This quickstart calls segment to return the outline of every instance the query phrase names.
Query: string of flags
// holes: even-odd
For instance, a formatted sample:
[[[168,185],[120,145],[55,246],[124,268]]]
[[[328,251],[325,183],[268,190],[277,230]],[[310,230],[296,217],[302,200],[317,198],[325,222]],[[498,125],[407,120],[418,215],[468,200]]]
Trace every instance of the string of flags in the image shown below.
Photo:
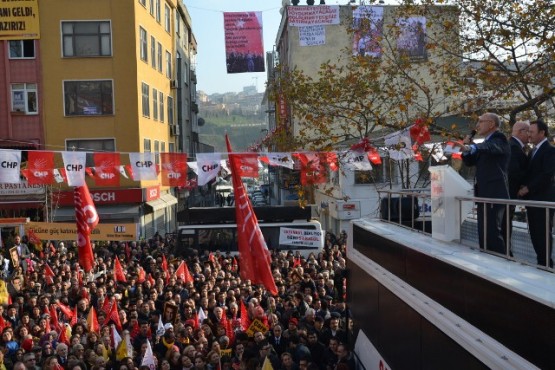
[[[29,185],[46,185],[65,183],[69,186],[78,187],[86,184],[86,177],[92,178],[97,186],[119,187],[121,178],[136,181],[159,180],[162,186],[190,188],[207,184],[218,176],[232,174],[227,160],[222,158],[228,153],[197,153],[197,161],[187,162],[187,155],[183,153],[159,153],[151,152],[137,153],[66,151],[27,151],[27,161],[22,164],[22,150],[0,149],[0,183],[21,183],[25,178]],[[271,166],[299,170],[301,185],[326,183],[328,171],[353,170],[370,171],[373,165],[378,165],[382,163],[380,152],[385,148],[373,147],[367,137],[347,150],[324,152],[302,152],[234,153],[241,163],[237,167],[240,177],[258,178],[262,163]],[[396,160],[412,159],[423,160],[418,148],[431,139],[425,123],[417,123],[410,128],[387,135],[385,139],[386,150],[390,158]],[[437,161],[444,158],[444,151],[436,148],[432,154]],[[63,166],[58,168],[55,164],[57,154],[61,155]],[[196,174],[196,178],[190,179],[188,175],[189,168]]]

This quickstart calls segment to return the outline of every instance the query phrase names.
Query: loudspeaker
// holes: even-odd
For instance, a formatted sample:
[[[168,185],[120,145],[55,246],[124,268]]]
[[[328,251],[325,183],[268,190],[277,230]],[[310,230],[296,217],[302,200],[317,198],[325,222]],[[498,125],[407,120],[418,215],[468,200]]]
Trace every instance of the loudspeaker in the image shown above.
[[[380,202],[380,211],[381,219],[393,221],[397,222],[400,221],[409,221],[413,219],[419,218],[419,213],[418,198],[414,198],[411,196],[400,198],[396,197],[388,198],[382,198]],[[401,202],[401,208],[399,208],[399,202]],[[391,209],[389,212],[389,205]],[[412,210],[411,207],[415,207]]]

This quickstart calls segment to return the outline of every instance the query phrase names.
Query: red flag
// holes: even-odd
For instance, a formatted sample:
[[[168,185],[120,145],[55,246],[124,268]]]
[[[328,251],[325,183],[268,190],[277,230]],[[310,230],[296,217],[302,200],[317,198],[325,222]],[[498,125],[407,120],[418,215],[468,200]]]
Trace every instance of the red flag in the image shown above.
[[[28,156],[26,176],[29,184],[41,184],[48,185],[54,182],[53,172],[54,166],[54,152],[46,151],[28,151]]]
[[[324,152],[320,153],[320,162],[322,163],[326,163],[328,166],[330,170],[335,172],[339,170],[339,166],[338,157],[336,152]]]
[[[240,306],[241,324],[242,330],[246,330],[250,325],[250,321],[249,319],[247,310],[245,305],[242,299],[240,301]]]
[[[59,339],[58,337],[58,342],[64,343],[69,346],[70,342],[70,338],[68,336],[68,329],[65,324],[62,324],[60,330]]]
[[[110,321],[112,321],[116,327],[117,330],[120,331],[122,330],[122,325],[120,320],[119,315],[117,304],[116,300],[115,302],[114,300],[112,307],[112,309],[108,317]]]
[[[147,279],[150,283],[152,287],[153,286],[155,282],[155,281],[150,273],[149,273],[147,277]]]
[[[161,174],[162,172],[161,181],[163,186],[181,187],[186,185],[187,175],[187,155],[184,153],[160,153],[161,163]]]
[[[65,316],[67,318],[71,320],[73,319],[74,313],[75,312],[72,312],[70,307],[63,304],[59,302],[56,302],[57,305]]]
[[[428,127],[423,119],[417,119],[414,124],[410,128],[410,135],[413,140],[419,145],[421,145],[426,142],[431,140],[431,135],[430,135]]]
[[[193,279],[187,266],[185,262],[186,261],[182,261],[180,265],[178,267],[176,271],[176,277],[182,279],[183,282],[193,282]]]
[[[237,169],[239,164],[237,157],[232,151],[228,136],[226,134],[226,142],[229,155],[229,159],[232,175],[234,191],[238,241],[240,255],[241,271],[242,278],[250,280],[255,284],[263,284],[268,291],[273,295],[277,295],[277,288],[270,267],[271,257],[259,226],[258,221],[242,182]]]
[[[107,316],[109,316],[110,312],[111,312],[113,303],[114,303],[109,297],[105,296],[103,304],[101,308],[102,310],[106,315]]]
[[[264,72],[264,50],[262,32],[262,12],[224,12],[224,26],[225,30],[227,70],[228,73]],[[246,58],[246,63],[239,63],[234,60],[234,55],[242,55]],[[256,63],[261,59],[263,63]]]
[[[114,262],[114,269],[113,274],[116,281],[117,282],[127,282],[124,271],[122,267],[118,257],[116,255]]]
[[[60,325],[58,317],[56,308],[54,304],[51,304],[50,307],[50,321],[52,325],[53,325],[55,330],[59,332],[60,328]]]
[[[142,283],[146,280],[146,276],[145,271],[140,265],[138,268],[138,272],[137,283],[143,284]]]
[[[33,243],[35,245],[41,245],[42,243],[41,239],[40,239],[32,229],[28,229],[27,232],[29,242]]]
[[[162,269],[164,272],[166,284],[169,283],[169,275],[168,264],[165,256],[163,253],[162,258]]]
[[[95,173],[96,173],[95,180],[95,184],[98,186],[110,186],[119,187],[120,183],[120,175],[119,171],[120,163],[120,154],[111,152],[112,153],[94,153]]]
[[[44,275],[47,285],[52,285],[53,283],[53,279],[55,275],[54,273],[48,264],[45,264],[44,271]]]
[[[88,329],[90,332],[94,332],[98,333],[100,329],[98,321],[96,312],[93,306],[91,306],[87,318],[87,323]]]
[[[239,176],[242,177],[257,178],[259,177],[258,154],[254,153],[250,153],[246,154],[241,154],[236,157],[239,163],[238,170],[239,168]]]
[[[90,234],[92,229],[97,225],[99,220],[98,215],[87,186],[85,182],[84,186],[74,187],[74,199],[77,229],[77,237],[79,264],[87,273],[92,270],[94,263],[94,257],[90,241]]]
[[[325,168],[320,160],[318,153],[294,153],[294,156],[299,159],[301,164],[300,181],[302,185],[311,185],[318,184],[326,182],[326,173]]]
[[[301,258],[299,257],[295,257],[297,258],[294,258],[293,266],[291,267],[295,268],[296,268],[296,267],[301,265]]]
[[[378,165],[382,164],[382,162],[378,149],[374,148],[371,148],[368,152],[368,157],[369,161],[373,164]]]
[[[237,272],[238,268],[238,264],[236,259],[237,258],[233,257],[232,264],[232,270],[233,272]]]
[[[73,315],[70,321],[70,326],[74,326],[77,323],[78,319],[78,309],[77,304],[74,308]]]

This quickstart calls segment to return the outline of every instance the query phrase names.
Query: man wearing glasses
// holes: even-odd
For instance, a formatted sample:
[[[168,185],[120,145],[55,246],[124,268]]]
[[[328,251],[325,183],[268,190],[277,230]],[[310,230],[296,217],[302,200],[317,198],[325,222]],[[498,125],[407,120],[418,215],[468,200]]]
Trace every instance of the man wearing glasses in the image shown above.
[[[37,365],[35,353],[31,352],[28,352],[24,354],[23,358],[23,362],[26,370],[38,370],[41,368]]]
[[[504,134],[499,131],[501,124],[500,117],[493,113],[485,113],[479,117],[476,127],[476,134],[485,138],[482,143],[477,144],[472,141],[472,135],[466,136],[464,140],[462,159],[466,166],[476,166],[475,185],[474,193],[476,197],[509,199],[508,178],[508,168],[510,157],[510,147],[507,139]],[[478,203],[477,207],[478,229],[479,242],[480,248],[502,254],[506,253],[505,245],[502,230],[502,224],[506,206],[498,204]]]

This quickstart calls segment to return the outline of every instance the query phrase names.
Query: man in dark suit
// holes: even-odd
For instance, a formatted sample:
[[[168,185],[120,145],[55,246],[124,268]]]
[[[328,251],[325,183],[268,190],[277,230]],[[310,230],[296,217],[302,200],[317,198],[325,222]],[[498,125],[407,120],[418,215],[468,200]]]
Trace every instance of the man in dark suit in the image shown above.
[[[476,133],[485,138],[482,143],[476,144],[472,142],[472,136],[468,135],[464,140],[462,160],[467,166],[476,166],[475,197],[509,199],[508,182],[508,168],[510,156],[510,148],[507,138],[499,131],[501,123],[499,117],[493,113],[486,113],[479,117],[476,127]],[[480,248],[498,253],[505,254],[506,249],[501,227],[505,210],[504,205],[478,203],[477,207],[478,229]]]
[[[526,174],[528,163],[528,157],[525,150],[528,142],[528,131],[530,125],[528,121],[518,121],[513,126],[512,131],[512,135],[509,141],[511,153],[508,171],[509,195],[511,199],[518,199],[518,192],[523,185]],[[507,232],[507,221],[505,216],[503,220],[502,227],[503,237],[507,240],[507,245],[512,256],[511,246],[508,242],[512,238],[506,238],[512,236],[512,222],[516,206],[509,206],[508,223],[508,235]]]
[[[529,130],[529,140],[535,147],[530,156],[529,163],[524,185],[519,191],[518,195],[529,200],[555,202],[555,148],[548,142],[549,134],[548,127],[543,121],[539,120],[531,122]],[[547,256],[549,256],[549,267],[553,267],[553,262],[551,256],[553,241],[552,235],[553,221],[555,210],[551,207],[548,218],[546,218],[546,209],[539,207],[526,207],[528,220],[529,231],[534,249],[536,253],[538,264],[542,266],[547,266]],[[546,241],[546,223],[548,226],[549,236]]]

